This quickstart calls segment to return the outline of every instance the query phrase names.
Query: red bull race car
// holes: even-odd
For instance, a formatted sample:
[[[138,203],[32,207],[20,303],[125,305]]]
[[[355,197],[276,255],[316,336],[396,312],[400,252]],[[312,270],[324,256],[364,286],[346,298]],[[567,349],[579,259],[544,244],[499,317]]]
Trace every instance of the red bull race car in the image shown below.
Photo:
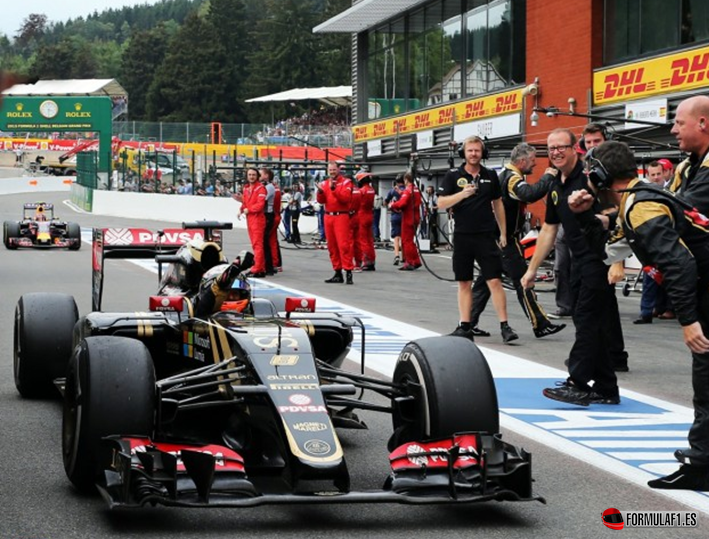
[[[22,221],[4,221],[3,240],[7,249],[28,248],[67,248],[71,250],[79,250],[81,246],[81,233],[80,226],[76,223],[59,220],[54,214],[54,205],[46,202],[24,203]]]
[[[355,318],[315,312],[315,298],[284,297],[282,312],[273,300],[255,296],[245,272],[252,263],[252,255],[244,252],[229,264],[214,233],[232,225],[204,221],[156,234],[137,229],[95,229],[93,233],[93,312],[80,317],[73,297],[61,294],[28,294],[21,297],[16,308],[14,372],[16,387],[24,397],[49,397],[58,391],[63,395],[62,453],[67,478],[83,493],[98,490],[110,507],[138,507],[157,504],[192,507],[249,507],[263,504],[314,503],[391,503],[414,504],[466,503],[489,500],[545,501],[532,491],[531,454],[502,440],[495,385],[485,358],[473,342],[459,337],[447,336],[417,339],[403,347],[391,381],[366,375],[363,351],[361,369],[345,369],[355,327],[361,329],[362,350],[366,349],[363,323]],[[349,462],[337,430],[367,428],[357,415],[358,410],[390,414],[393,421],[388,446],[378,449],[389,454],[390,469],[376,490],[353,490],[348,469],[368,462]],[[105,261],[118,258],[155,258],[159,268],[159,292],[148,299],[148,312],[103,312],[101,306]],[[364,394],[385,397],[366,400]]]

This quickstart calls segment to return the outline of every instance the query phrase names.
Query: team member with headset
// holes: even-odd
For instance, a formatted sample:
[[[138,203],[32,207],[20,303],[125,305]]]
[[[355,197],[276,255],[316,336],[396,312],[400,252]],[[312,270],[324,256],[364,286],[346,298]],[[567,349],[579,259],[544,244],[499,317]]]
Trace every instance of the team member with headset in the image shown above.
[[[587,160],[590,186],[572,193],[568,201],[569,207],[584,217],[584,234],[603,250],[607,236],[604,223],[588,212],[596,200],[595,189],[606,190],[620,205],[618,220],[630,247],[643,264],[656,266],[663,275],[665,288],[672,301],[683,332],[684,340],[692,353],[692,375],[694,422],[688,433],[689,448],[677,450],[674,455],[681,465],[675,473],[647,482],[651,488],[709,491],[709,220],[683,198],[652,184],[639,181],[636,176],[635,158],[625,143],[609,141],[596,148]],[[612,262],[613,251],[606,250]]]
[[[608,269],[601,255],[591,249],[589,242],[582,232],[579,215],[571,211],[568,204],[568,197],[573,191],[585,188],[587,179],[584,173],[583,165],[574,147],[577,139],[570,129],[560,128],[552,131],[547,138],[548,152],[552,165],[559,170],[558,180],[554,182],[548,194],[545,220],[538,238],[536,249],[521,283],[526,288],[532,288],[535,282],[537,269],[551,251],[559,224],[563,224],[568,243],[578,271],[578,293],[573,318],[576,331],[574,344],[569,354],[569,376],[555,387],[543,389],[543,393],[547,398],[578,405],[601,404],[619,404],[620,400],[616,376],[611,356],[609,339],[610,321],[608,314],[616,303],[615,286],[608,282]],[[589,208],[587,213],[595,213],[600,208]]]
[[[496,172],[481,165],[485,150],[484,142],[477,136],[466,138],[462,145],[462,151],[465,161],[459,168],[451,169],[446,175],[438,191],[438,209],[452,209],[455,221],[453,237],[453,270],[458,287],[459,324],[451,334],[474,340],[471,323],[471,312],[473,305],[472,287],[474,276],[474,261],[478,262],[480,270],[490,289],[494,306],[500,322],[502,338],[505,344],[515,340],[519,337],[508,324],[506,298],[501,280],[502,266],[500,247],[505,248],[507,235],[505,211],[501,198],[500,184]]]
[[[536,163],[536,148],[526,143],[521,143],[512,149],[510,163],[505,166],[499,177],[503,202],[505,209],[507,238],[506,245],[502,250],[502,263],[503,273],[513,281],[519,302],[532,325],[534,335],[539,338],[557,333],[565,328],[565,324],[556,325],[550,322],[538,301],[533,290],[523,288],[520,281],[526,270],[527,266],[519,240],[525,220],[524,215],[527,203],[532,203],[545,197],[555,177],[550,169],[536,184],[530,184],[525,181],[525,175],[530,174]],[[489,288],[480,274],[473,285],[473,307],[471,315],[472,330],[476,336],[489,336],[489,333],[478,328],[478,321],[490,297]]]

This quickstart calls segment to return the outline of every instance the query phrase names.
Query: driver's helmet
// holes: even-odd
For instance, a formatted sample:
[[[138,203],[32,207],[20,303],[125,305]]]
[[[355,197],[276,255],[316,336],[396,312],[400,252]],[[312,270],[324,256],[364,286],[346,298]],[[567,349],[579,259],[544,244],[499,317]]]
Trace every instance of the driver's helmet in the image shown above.
[[[218,265],[222,265],[226,260],[219,245],[213,242],[206,242],[200,239],[191,239],[179,249],[176,255],[180,258],[180,262],[171,263],[163,276],[161,283],[161,290],[171,287],[176,287],[188,294],[197,292],[205,274]]]
[[[40,205],[38,205],[35,211],[34,220],[37,221],[46,221],[47,219],[44,206]]]
[[[237,278],[232,284],[227,294],[227,297],[222,304],[220,310],[225,311],[234,311],[242,313],[246,310],[250,303],[251,297],[251,288],[249,284],[245,279]]]

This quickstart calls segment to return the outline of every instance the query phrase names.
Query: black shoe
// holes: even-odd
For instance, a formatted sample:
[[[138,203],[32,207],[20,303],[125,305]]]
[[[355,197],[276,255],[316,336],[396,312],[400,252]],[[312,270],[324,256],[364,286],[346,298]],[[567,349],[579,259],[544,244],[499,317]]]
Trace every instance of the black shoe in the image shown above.
[[[620,398],[618,394],[610,394],[606,395],[591,391],[589,395],[589,404],[594,404],[615,405],[620,404]]]
[[[566,327],[566,324],[549,324],[541,328],[534,329],[534,334],[536,338],[540,338],[558,333]]]
[[[667,476],[648,481],[648,486],[656,489],[679,490],[709,491],[709,467],[685,464],[680,466],[679,470]]]
[[[557,387],[551,388],[545,388],[542,393],[546,397],[553,400],[583,406],[588,406],[589,404],[591,392],[589,389],[582,388],[576,385],[569,379],[562,382],[557,382]]]
[[[471,330],[472,334],[477,337],[490,337],[491,335],[490,333],[484,330],[483,330],[476,326],[475,326],[471,328]]]
[[[376,271],[375,266],[374,264],[369,264],[367,265],[363,265],[361,269],[363,271]]]
[[[265,278],[266,276],[266,272],[258,272],[256,273],[251,273],[247,276],[254,278]]]
[[[400,257],[398,256],[396,256],[393,263],[394,266],[398,266],[400,262]]]
[[[460,326],[458,326],[453,332],[448,335],[455,336],[457,336],[467,338],[472,341],[474,341],[474,335],[472,330],[470,329],[464,329]]]
[[[417,268],[407,263],[405,263],[400,267],[397,269],[400,271],[413,271]]]
[[[344,283],[344,279],[341,270],[337,271],[336,271],[333,277],[324,281],[326,283]]]
[[[353,279],[352,272],[351,270],[347,270],[346,273],[346,284],[348,285],[352,285],[353,283]]]
[[[569,311],[558,310],[553,313],[549,313],[548,316],[551,319],[553,319],[570,318],[573,314]]]
[[[501,328],[501,333],[504,343],[507,344],[518,339],[519,338],[515,331],[508,325],[506,325]]]
[[[633,321],[633,324],[637,325],[646,324],[650,324],[654,321],[651,315],[649,316],[642,316],[639,318]]]

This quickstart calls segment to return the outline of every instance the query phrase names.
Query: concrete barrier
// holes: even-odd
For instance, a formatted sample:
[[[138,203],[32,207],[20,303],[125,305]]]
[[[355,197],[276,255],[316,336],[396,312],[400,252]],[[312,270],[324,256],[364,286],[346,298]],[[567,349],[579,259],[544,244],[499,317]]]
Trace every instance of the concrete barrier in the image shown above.
[[[68,177],[44,176],[26,176],[22,177],[10,177],[0,178],[0,194],[36,193],[43,192],[69,191],[74,180]]]

